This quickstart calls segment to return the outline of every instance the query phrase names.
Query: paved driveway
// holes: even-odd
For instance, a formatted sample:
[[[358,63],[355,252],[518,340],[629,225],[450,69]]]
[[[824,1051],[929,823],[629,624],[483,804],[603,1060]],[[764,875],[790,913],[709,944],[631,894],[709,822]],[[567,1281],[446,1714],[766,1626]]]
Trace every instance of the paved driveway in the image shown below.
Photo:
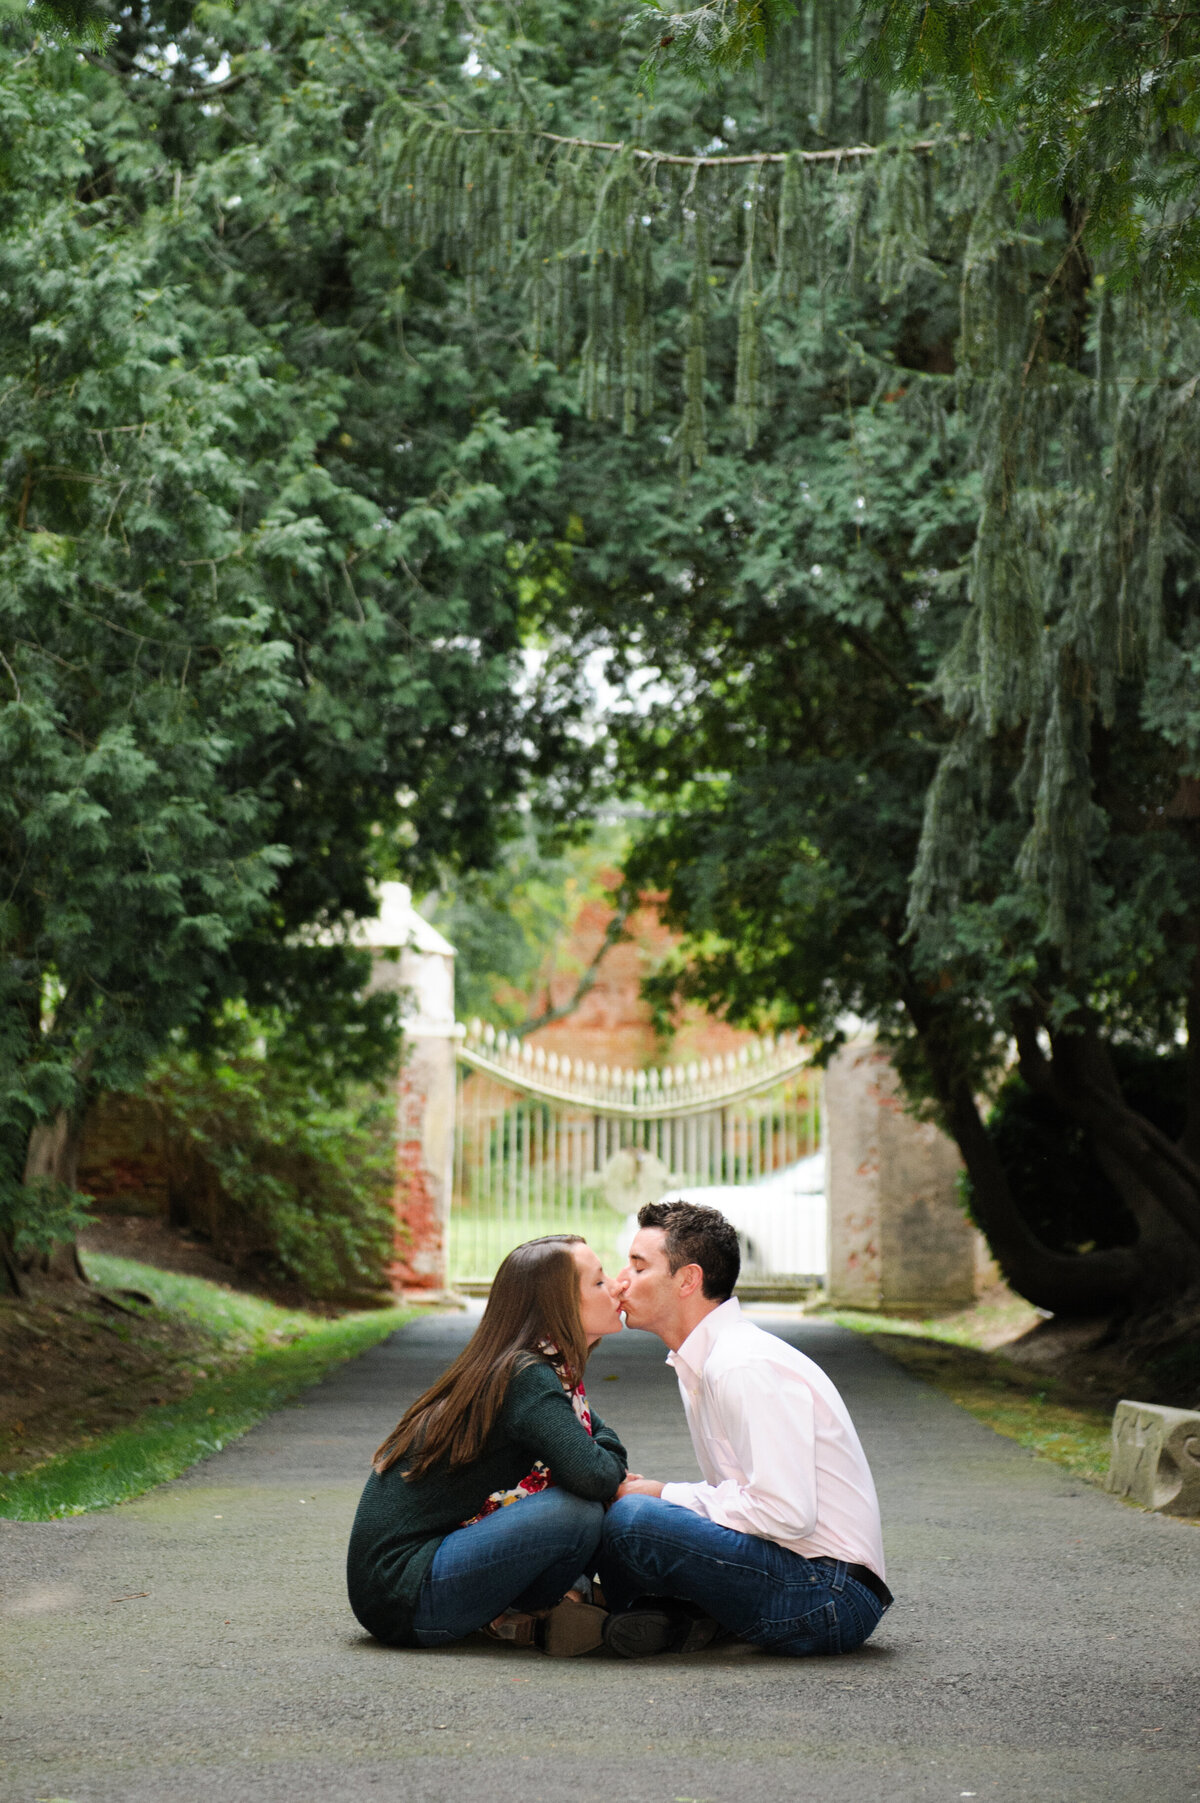
[[[845,1393],[880,1485],[895,1607],[866,1649],[838,1661],[784,1662],[741,1647],[625,1665],[600,1654],[569,1662],[480,1643],[428,1654],[381,1648],[361,1634],[344,1601],[342,1566],[349,1525],[370,1452],[405,1405],[457,1351],[470,1323],[446,1316],[414,1323],[181,1480],[110,1513],[45,1526],[0,1522],[0,1797],[7,1803],[355,1803],[368,1799],[459,1803],[901,1803],[974,1797],[1024,1803],[1180,1803],[1200,1796],[1200,1533],[1124,1506],[1002,1440],[852,1335],[829,1324],[784,1317],[767,1323],[820,1361]],[[635,1467],[664,1478],[696,1476],[673,1380],[658,1342],[631,1332],[601,1346],[589,1376],[592,1399],[628,1441]]]

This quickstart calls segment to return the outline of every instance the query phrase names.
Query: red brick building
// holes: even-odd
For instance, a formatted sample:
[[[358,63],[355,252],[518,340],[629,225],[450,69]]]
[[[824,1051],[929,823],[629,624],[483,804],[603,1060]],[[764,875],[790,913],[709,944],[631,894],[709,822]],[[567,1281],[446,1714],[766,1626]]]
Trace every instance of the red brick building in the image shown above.
[[[664,925],[655,898],[649,897],[628,919],[622,938],[604,953],[593,983],[577,1007],[565,1017],[531,1034],[533,1044],[585,1061],[636,1068],[679,1063],[733,1051],[753,1037],[691,1004],[682,1009],[669,1036],[657,1035],[650,1008],[641,995],[642,981],[661,967],[680,939]],[[530,1019],[568,1005],[601,948],[615,911],[610,901],[589,898],[582,905],[563,943],[554,950],[552,971],[527,1001]],[[616,888],[617,873],[605,873],[605,886]]]

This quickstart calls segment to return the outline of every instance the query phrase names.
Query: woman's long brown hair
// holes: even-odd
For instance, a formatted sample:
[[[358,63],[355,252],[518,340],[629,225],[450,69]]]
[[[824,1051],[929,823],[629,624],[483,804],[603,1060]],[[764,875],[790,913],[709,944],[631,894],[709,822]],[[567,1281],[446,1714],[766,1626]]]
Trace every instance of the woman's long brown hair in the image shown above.
[[[373,1467],[381,1475],[405,1455],[412,1455],[403,1476],[409,1481],[421,1478],[442,1461],[451,1470],[476,1460],[499,1414],[514,1373],[539,1359],[541,1342],[551,1342],[578,1383],[589,1353],[580,1315],[581,1276],[570,1247],[583,1237],[565,1234],[535,1239],[512,1250],[497,1270],[481,1323],[457,1361],[411,1406],[374,1455]]]

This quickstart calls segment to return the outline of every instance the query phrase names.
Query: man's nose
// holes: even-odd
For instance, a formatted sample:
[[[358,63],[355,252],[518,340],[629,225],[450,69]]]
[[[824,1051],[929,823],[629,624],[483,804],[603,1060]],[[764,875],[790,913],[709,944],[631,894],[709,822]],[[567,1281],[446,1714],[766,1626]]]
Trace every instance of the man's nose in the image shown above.
[[[626,1267],[613,1279],[614,1293],[623,1295],[628,1288],[632,1274],[631,1268]]]

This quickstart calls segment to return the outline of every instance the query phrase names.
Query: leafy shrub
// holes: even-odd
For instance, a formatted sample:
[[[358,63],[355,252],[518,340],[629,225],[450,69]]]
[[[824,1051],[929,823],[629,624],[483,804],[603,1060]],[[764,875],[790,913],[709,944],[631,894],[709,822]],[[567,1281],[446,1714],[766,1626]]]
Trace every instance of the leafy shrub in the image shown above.
[[[26,1183],[0,1178],[0,1230],[20,1260],[49,1255],[56,1246],[70,1242],[93,1221],[89,1197],[65,1184],[47,1177],[38,1177]]]
[[[192,1051],[177,1053],[160,1066],[148,1091],[163,1113],[171,1148],[172,1215],[204,1229],[233,1262],[267,1276],[291,1280],[314,1298],[336,1298],[379,1288],[394,1241],[395,1140],[392,1109],[380,1091],[362,1086],[331,1096],[307,1071],[294,1067],[280,1047],[253,1040],[248,1025],[234,1053],[217,1062]]]

